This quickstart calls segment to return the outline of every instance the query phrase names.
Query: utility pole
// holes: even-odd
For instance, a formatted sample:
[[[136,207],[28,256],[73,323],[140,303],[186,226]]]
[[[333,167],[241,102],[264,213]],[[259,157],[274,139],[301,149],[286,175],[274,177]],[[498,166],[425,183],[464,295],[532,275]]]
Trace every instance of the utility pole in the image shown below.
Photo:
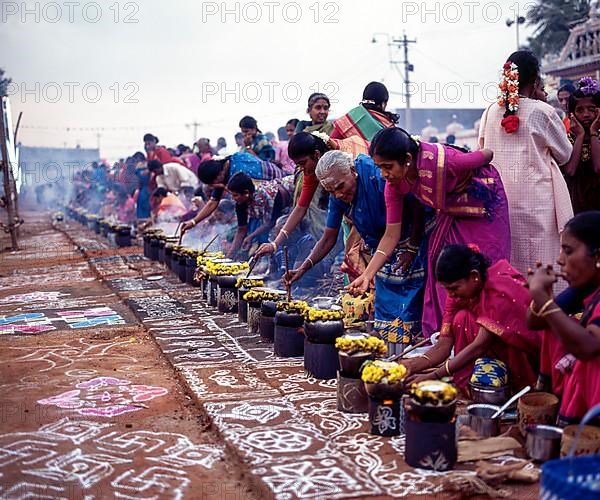
[[[193,126],[193,135],[192,144],[193,144],[198,140],[197,131],[201,123],[195,121],[189,124],[185,124],[185,126],[188,128],[192,128]]]
[[[517,10],[516,10],[514,19],[510,19],[510,18],[506,20],[506,26],[510,28],[514,23],[516,28],[516,50],[519,50],[520,46],[519,27],[520,24],[524,24],[526,21],[526,17],[520,16],[518,2],[516,5]]]
[[[8,218],[8,224],[4,226],[5,231],[10,233],[12,249],[18,251],[17,232],[17,228],[19,224],[19,218],[16,206],[17,198],[16,185],[13,174],[11,162],[11,157],[8,150],[7,143],[10,131],[8,124],[5,120],[5,109],[8,114],[8,97],[0,97],[0,151],[2,159],[1,165],[3,172],[3,184],[5,197],[5,201]],[[14,146],[11,138],[11,147],[15,147]]]
[[[403,64],[404,68],[403,76],[404,84],[404,95],[406,102],[405,127],[407,131],[411,132],[412,123],[411,122],[410,89],[410,72],[414,71],[414,65],[409,62],[409,55],[408,50],[409,44],[416,43],[416,39],[411,40],[407,38],[406,32],[403,32],[402,38],[391,38],[389,34],[385,33],[377,33],[373,35],[372,42],[375,43],[377,34],[384,34],[388,39],[388,46],[393,46],[397,48],[403,48],[403,53],[404,57],[403,61],[393,61],[391,51],[390,54],[390,64],[394,66],[398,69],[399,64]]]

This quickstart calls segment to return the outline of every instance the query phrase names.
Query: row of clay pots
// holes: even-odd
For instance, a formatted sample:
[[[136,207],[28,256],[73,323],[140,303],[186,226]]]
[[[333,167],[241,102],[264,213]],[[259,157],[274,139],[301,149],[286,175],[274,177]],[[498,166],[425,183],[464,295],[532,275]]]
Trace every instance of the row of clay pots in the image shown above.
[[[66,207],[65,210],[67,216],[92,230],[96,233],[108,238],[113,244],[120,247],[131,246],[131,228],[127,225],[114,225],[103,219],[80,208],[74,209],[71,207]]]

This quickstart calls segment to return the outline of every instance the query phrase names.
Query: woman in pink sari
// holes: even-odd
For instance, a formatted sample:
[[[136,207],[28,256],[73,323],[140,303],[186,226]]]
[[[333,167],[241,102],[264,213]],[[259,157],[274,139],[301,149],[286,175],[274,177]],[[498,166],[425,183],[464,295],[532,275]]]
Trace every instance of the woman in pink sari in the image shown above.
[[[486,357],[502,361],[508,368],[509,383],[515,391],[527,385],[535,384],[538,369],[541,333],[528,329],[526,322],[526,312],[530,301],[523,276],[504,259],[491,265],[488,259],[474,246],[451,245],[444,248],[436,263],[436,279],[448,292],[439,342],[423,356],[415,358],[405,363],[413,374],[443,364],[432,374],[418,375],[412,378],[416,381],[453,375],[456,385],[465,389],[473,370],[476,358]],[[456,356],[445,363],[453,347]]]
[[[571,286],[555,299],[551,290],[558,277],[550,264],[545,267],[538,263],[535,271],[529,270],[529,292],[532,299],[528,313],[528,322],[531,328],[543,329],[539,390],[550,390],[562,399],[558,416],[562,423],[576,423],[591,408],[600,402],[600,210],[581,213],[568,221],[561,236],[561,250],[557,261],[561,268],[562,276]]]
[[[352,293],[364,293],[370,281],[391,255],[399,240],[401,229],[403,199],[406,194],[412,193],[423,203],[437,210],[436,223],[429,241],[425,299],[422,325],[424,334],[429,336],[440,328],[446,296],[444,288],[435,282],[434,267],[442,248],[448,244],[475,243],[493,263],[510,257],[510,231],[507,201],[502,182],[496,169],[490,163],[493,154],[488,150],[466,153],[452,146],[420,142],[414,139],[404,130],[397,128],[382,129],[374,138],[369,151],[387,182],[386,193],[387,228],[378,248],[364,274],[348,286]]]

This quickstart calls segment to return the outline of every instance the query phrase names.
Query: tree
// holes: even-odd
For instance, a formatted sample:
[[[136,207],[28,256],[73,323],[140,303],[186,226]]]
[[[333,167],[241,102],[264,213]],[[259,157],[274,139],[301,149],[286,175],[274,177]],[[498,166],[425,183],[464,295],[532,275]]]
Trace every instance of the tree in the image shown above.
[[[0,67],[0,96],[4,96],[7,95],[8,87],[12,80],[9,78],[5,78],[4,76],[5,72],[2,67],[1,69]]]
[[[527,12],[528,25],[536,27],[533,36],[528,38],[529,48],[540,58],[550,54],[558,54],[566,44],[572,26],[587,19],[590,6],[590,0],[537,0],[537,4],[531,7]]]

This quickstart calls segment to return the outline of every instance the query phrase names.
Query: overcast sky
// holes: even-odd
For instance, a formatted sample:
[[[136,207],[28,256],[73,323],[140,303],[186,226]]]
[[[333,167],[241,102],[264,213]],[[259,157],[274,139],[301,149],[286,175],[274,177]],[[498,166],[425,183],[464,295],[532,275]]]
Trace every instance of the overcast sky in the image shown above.
[[[342,114],[359,102],[364,85],[373,80],[384,81],[392,93],[389,108],[404,107],[402,76],[391,66],[386,36],[400,37],[404,29],[409,38],[418,41],[409,48],[410,63],[414,64],[412,107],[483,107],[495,94],[494,86],[503,62],[516,46],[515,27],[507,28],[506,19],[514,16],[518,5],[522,13],[531,2],[509,0],[456,2],[379,0],[216,2],[197,2],[180,0],[131,2],[59,0],[52,2],[1,1],[0,64],[12,79],[11,98],[15,122],[18,111],[24,113],[19,139],[25,145],[96,147],[99,133],[102,156],[113,160],[141,149],[143,132],[154,132],[166,146],[192,142],[194,128],[184,125],[199,121],[197,135],[209,137],[213,145],[222,134],[231,145],[240,118],[247,113],[256,117],[262,131],[274,131],[291,117],[305,118],[307,95],[316,90],[327,92],[332,98],[332,117]],[[521,26],[522,42],[532,29]],[[401,62],[403,53],[393,50],[392,58]],[[378,43],[370,41],[379,32]]]

